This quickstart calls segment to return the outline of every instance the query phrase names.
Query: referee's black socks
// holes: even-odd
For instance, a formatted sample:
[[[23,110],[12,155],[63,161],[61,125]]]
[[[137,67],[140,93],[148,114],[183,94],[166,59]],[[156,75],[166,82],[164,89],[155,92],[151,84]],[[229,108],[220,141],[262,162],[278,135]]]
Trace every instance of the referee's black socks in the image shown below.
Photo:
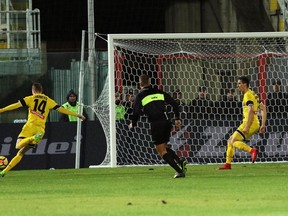
[[[163,155],[163,160],[169,164],[177,173],[182,173],[182,171],[179,166],[178,166],[173,158],[173,157],[168,151],[167,153]]]
[[[167,153],[169,153],[178,164],[180,163],[180,159],[173,150],[167,147],[166,148]]]

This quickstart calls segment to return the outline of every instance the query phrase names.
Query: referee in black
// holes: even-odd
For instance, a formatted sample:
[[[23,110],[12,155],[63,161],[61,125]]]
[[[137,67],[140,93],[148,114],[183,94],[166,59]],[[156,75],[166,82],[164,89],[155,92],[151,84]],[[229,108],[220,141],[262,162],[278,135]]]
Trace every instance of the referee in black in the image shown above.
[[[181,124],[181,120],[179,118],[179,109],[178,105],[172,97],[168,93],[151,86],[149,75],[140,75],[140,85],[141,91],[136,97],[134,102],[133,109],[132,121],[129,126],[129,128],[135,127],[139,118],[142,113],[146,114],[151,125],[152,140],[154,141],[155,146],[158,153],[176,172],[174,178],[180,178],[185,177],[186,167],[187,161],[183,158],[180,159],[173,150],[167,147],[167,143],[170,138],[172,124],[168,118],[166,111],[165,103],[170,104],[173,108],[175,116],[175,125],[180,128]]]

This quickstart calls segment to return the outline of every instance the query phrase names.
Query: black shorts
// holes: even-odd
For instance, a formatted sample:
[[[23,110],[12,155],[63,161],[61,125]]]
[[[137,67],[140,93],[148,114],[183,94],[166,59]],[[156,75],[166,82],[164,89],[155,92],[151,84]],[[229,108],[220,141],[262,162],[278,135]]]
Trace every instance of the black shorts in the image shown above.
[[[155,145],[161,144],[164,143],[168,143],[170,139],[171,130],[172,126],[172,124],[171,122],[167,120],[165,120],[161,121],[151,122],[151,129],[152,139]]]

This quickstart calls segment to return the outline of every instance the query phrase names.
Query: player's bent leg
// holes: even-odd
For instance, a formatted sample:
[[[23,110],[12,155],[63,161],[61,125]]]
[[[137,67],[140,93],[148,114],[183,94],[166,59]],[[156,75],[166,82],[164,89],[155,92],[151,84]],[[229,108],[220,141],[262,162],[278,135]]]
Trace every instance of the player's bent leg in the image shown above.
[[[160,144],[158,144],[156,145],[156,149],[158,153],[163,159],[166,162],[177,172],[175,176],[173,177],[176,178],[185,177],[185,174],[177,164],[173,158],[173,156],[167,152],[166,148],[166,144],[164,143]]]
[[[252,148],[249,146],[245,144],[244,143],[244,147],[242,147],[244,151],[249,152],[251,155],[251,160],[253,164],[256,160],[259,152],[258,149],[254,148]],[[261,127],[257,124],[252,124],[249,130],[248,134],[246,134],[246,139],[248,139],[259,131],[259,127]]]
[[[176,162],[177,163],[179,164],[180,163],[180,159],[172,149],[168,147],[166,147],[166,151],[171,155]]]
[[[43,133],[42,132],[38,132],[36,135],[29,137],[24,138],[22,139],[18,139],[16,145],[16,149],[21,149],[26,146],[29,145],[34,145],[38,144],[41,140],[43,136]]]
[[[163,158],[163,155],[167,154],[166,145],[167,144],[159,144],[155,145],[156,150],[159,155],[159,156]]]
[[[235,147],[241,150],[248,152],[250,152],[252,148],[242,141],[236,141],[233,143],[234,147]]]
[[[17,141],[16,145],[16,149],[20,150],[21,149],[31,143],[32,143],[33,139],[33,137],[27,137],[25,138],[19,138]]]
[[[252,162],[253,164],[256,160],[259,152],[258,151],[256,148],[252,148],[245,143],[241,141],[236,141],[234,144],[235,147],[239,149],[250,153],[252,158]]]
[[[18,152],[15,157],[14,157],[3,171],[2,170],[0,174],[3,178],[5,175],[6,174],[20,162],[24,155],[30,148],[29,146],[26,146],[24,147],[18,151]]]
[[[171,155],[175,161],[179,166],[184,174],[185,172],[186,174],[187,169],[186,166],[188,162],[187,161],[185,158],[179,158],[175,152],[175,150],[174,152],[171,148],[167,147],[166,148],[167,153]]]

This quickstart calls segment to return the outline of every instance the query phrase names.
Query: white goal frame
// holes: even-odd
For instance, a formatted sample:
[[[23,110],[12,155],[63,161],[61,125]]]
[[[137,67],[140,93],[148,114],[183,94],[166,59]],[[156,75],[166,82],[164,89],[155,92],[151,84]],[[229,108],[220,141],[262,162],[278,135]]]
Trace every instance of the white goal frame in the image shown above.
[[[121,39],[131,40],[134,39],[195,39],[203,39],[208,38],[206,39],[219,38],[259,38],[266,37],[264,38],[275,37],[288,37],[288,32],[253,32],[249,33],[201,33],[169,34],[108,34],[108,69],[109,89],[109,118],[110,122],[109,126],[110,132],[110,139],[106,141],[108,146],[106,151],[109,151],[110,157],[110,164],[107,166],[116,167],[117,165],[116,139],[116,130],[115,107],[115,65],[114,58],[115,60],[114,44],[114,40]]]

